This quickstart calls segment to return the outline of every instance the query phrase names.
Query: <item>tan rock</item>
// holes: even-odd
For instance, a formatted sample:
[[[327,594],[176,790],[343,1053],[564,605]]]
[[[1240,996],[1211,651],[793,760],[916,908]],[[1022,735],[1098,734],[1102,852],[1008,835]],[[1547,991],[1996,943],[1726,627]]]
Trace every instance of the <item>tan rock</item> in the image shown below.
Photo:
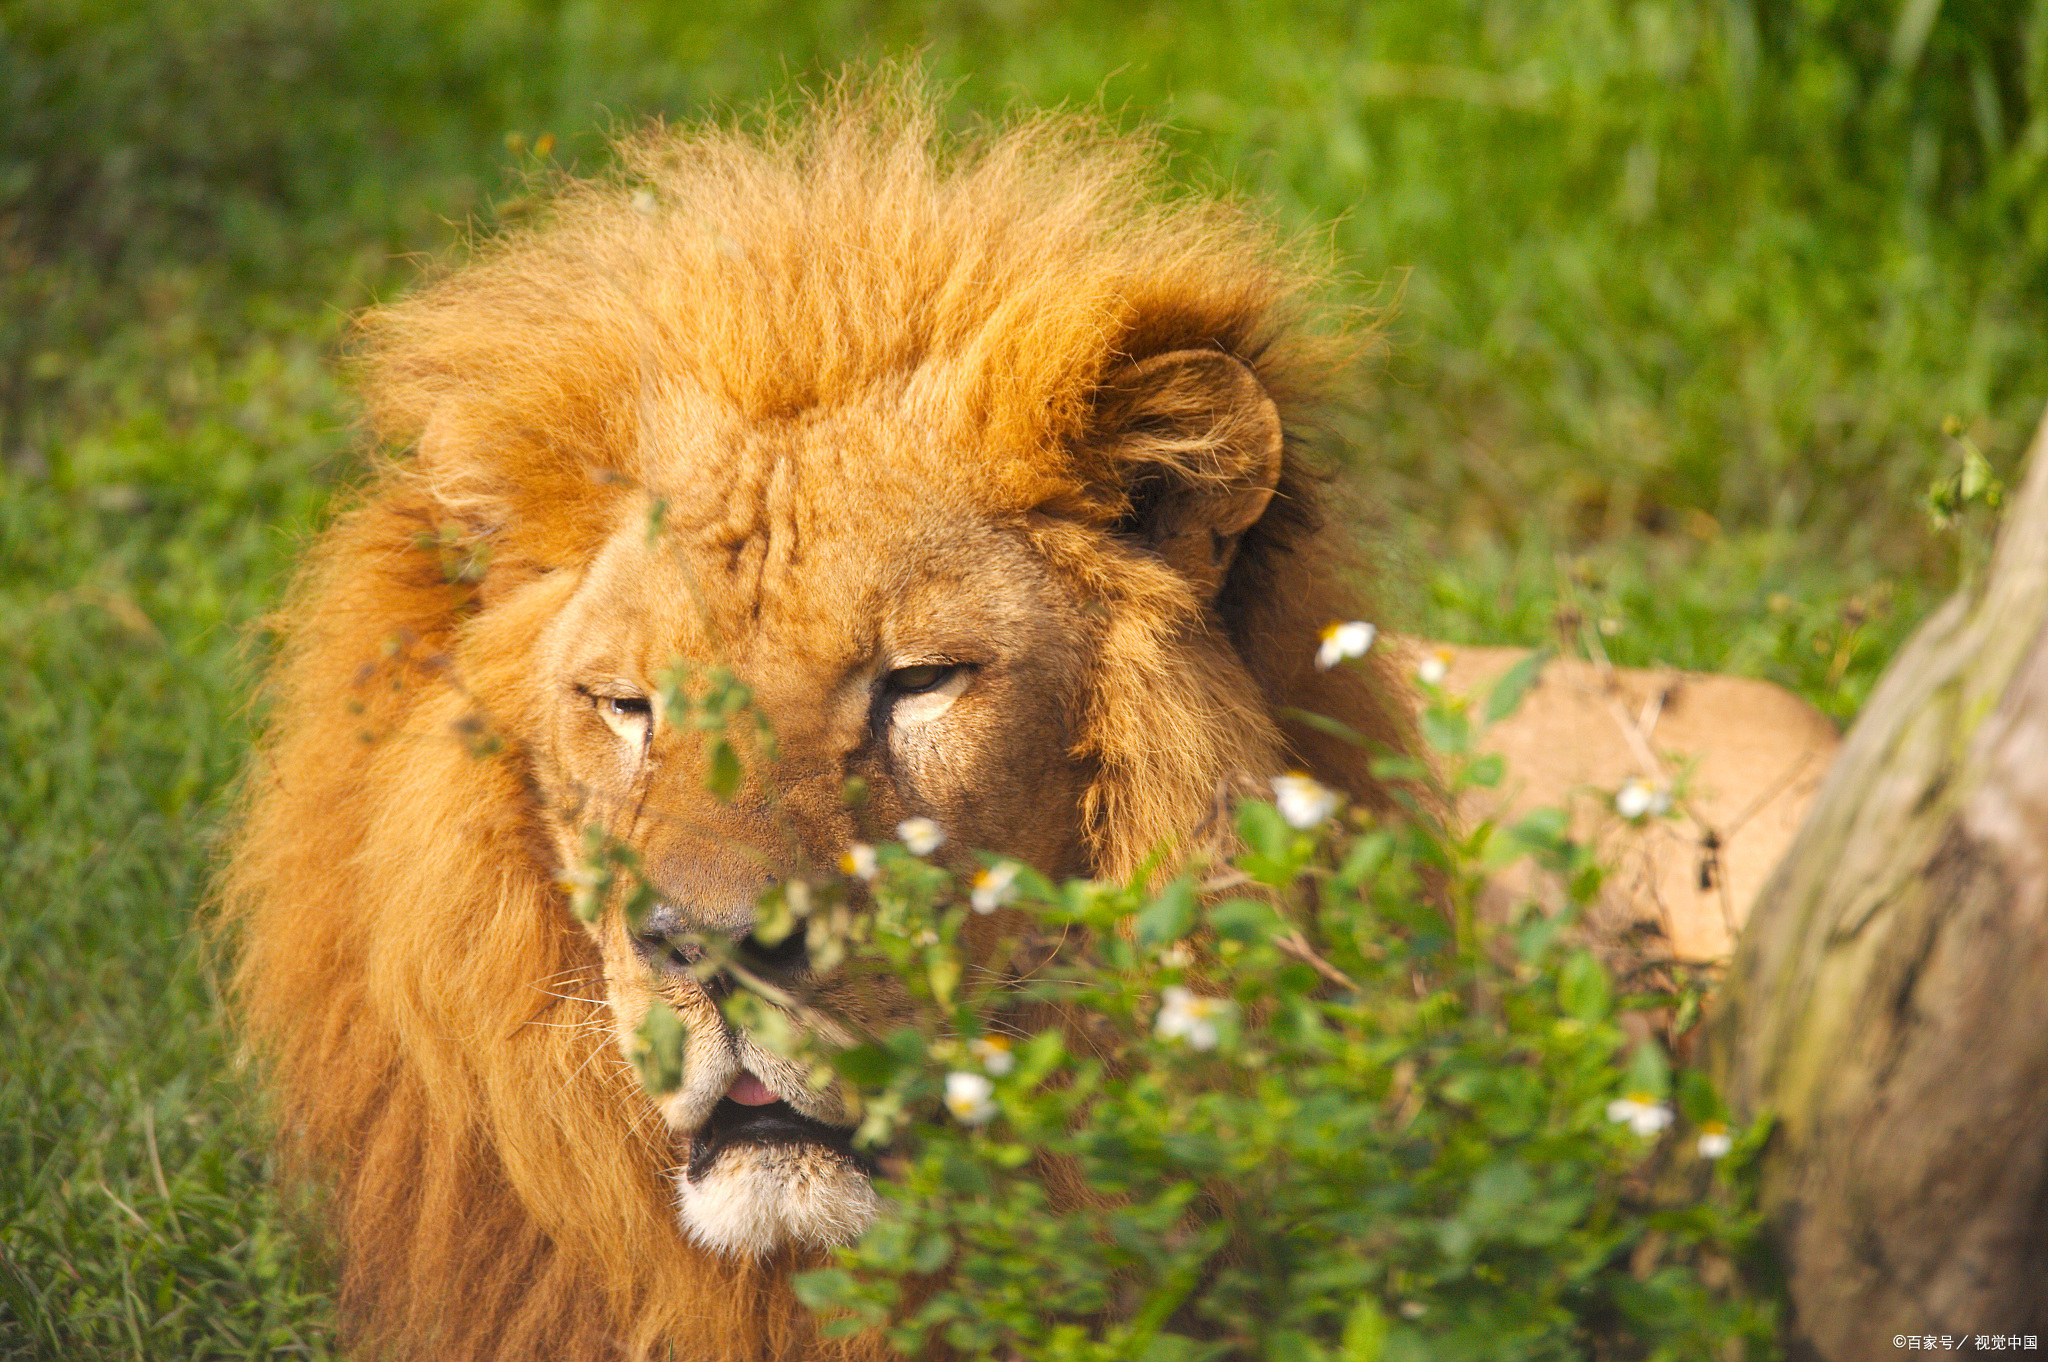
[[[1790,842],[1840,741],[1832,722],[1805,701],[1766,681],[1720,675],[1614,667],[1554,656],[1515,712],[1481,735],[1478,746],[1505,758],[1506,776],[1497,788],[1469,790],[1459,803],[1463,818],[1512,816],[1539,806],[1566,808],[1574,837],[1594,843],[1612,871],[1592,918],[1600,936],[1661,934],[1674,958],[1695,963],[1725,959],[1757,893]],[[1440,650],[1449,667],[1442,684],[1448,693],[1482,699],[1528,649],[1417,644],[1418,659]],[[1670,814],[1625,818],[1616,810],[1615,794],[1631,779],[1673,796]],[[1526,868],[1504,880],[1502,890],[1528,892]]]

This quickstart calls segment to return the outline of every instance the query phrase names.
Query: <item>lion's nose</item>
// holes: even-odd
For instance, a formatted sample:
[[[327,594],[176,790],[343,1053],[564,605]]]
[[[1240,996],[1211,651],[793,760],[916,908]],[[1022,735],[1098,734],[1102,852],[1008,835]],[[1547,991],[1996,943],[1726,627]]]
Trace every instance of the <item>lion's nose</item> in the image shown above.
[[[663,917],[664,905],[650,914],[630,935],[632,949],[654,976],[671,985],[694,979],[718,1001],[730,991],[730,981],[721,973],[699,978],[697,969],[707,953],[703,946],[685,938],[689,930],[670,912]]]
[[[804,932],[799,929],[771,942],[752,930],[742,934],[698,921],[665,901],[650,910],[631,934],[632,948],[657,975],[678,980],[687,975],[695,977],[716,1001],[729,994],[733,982],[723,970],[703,977],[698,970],[710,951],[689,937],[722,936],[732,941],[733,964],[773,987],[794,992],[807,981],[808,957]]]

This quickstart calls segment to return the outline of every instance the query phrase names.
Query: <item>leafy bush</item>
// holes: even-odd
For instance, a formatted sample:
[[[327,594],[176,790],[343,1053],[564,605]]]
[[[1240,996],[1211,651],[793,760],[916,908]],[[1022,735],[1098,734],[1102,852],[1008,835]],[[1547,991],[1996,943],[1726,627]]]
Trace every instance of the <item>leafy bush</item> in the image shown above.
[[[1529,855],[1579,904],[1596,892],[1601,872],[1552,811],[1454,834],[1413,797],[1385,816],[1344,809],[1306,777],[1279,780],[1275,800],[1239,804],[1237,857],[1142,884],[1048,883],[1016,864],[989,857],[963,882],[924,858],[938,830],[912,819],[898,844],[854,848],[841,881],[784,883],[766,898],[755,937],[769,945],[799,931],[822,968],[873,968],[909,982],[920,1019],[846,1051],[805,1050],[775,989],[733,993],[730,1020],[850,1081],[865,1099],[857,1141],[879,1155],[890,1211],[834,1268],[802,1277],[798,1289],[834,1330],[881,1327],[901,1353],[1086,1360],[1250,1357],[1351,1359],[1695,1358],[1770,1354],[1774,1303],[1737,1280],[1759,1251],[1745,1171],[1764,1131],[1729,1137],[1715,1093],[1697,1072],[1673,1074],[1656,1040],[1630,1041],[1623,1014],[1674,1000],[1616,997],[1606,969],[1573,937],[1572,916],[1525,905],[1496,922],[1474,907],[1488,874]],[[962,930],[977,914],[1005,909],[1019,928],[995,957],[962,963]],[[662,1015],[643,1034],[643,1073],[656,1090],[675,1085],[673,1017]],[[1453,753],[1467,748],[1474,716],[1439,700],[1426,722]],[[1451,758],[1452,786],[1500,779],[1499,760]],[[708,727],[720,728],[745,702],[732,681],[712,686]],[[737,968],[730,943],[704,939],[705,970]],[[1481,718],[1506,712],[1530,677],[1509,677]],[[1388,774],[1424,788],[1420,768],[1389,760]],[[611,886],[593,866],[592,905]]]

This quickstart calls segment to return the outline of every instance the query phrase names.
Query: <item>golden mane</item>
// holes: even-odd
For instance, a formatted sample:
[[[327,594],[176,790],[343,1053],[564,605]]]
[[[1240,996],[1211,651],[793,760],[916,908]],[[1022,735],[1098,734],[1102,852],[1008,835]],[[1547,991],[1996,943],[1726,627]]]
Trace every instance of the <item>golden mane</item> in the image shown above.
[[[1298,433],[1340,349],[1303,330],[1311,282],[1241,208],[1160,196],[1156,149],[1081,118],[1045,116],[953,142],[907,77],[847,85],[756,132],[656,128],[623,144],[615,174],[561,186],[544,221],[485,248],[475,262],[366,320],[363,377],[372,429],[402,450],[316,545],[282,613],[283,646],[267,683],[268,719],[223,885],[224,916],[239,932],[238,1008],[273,1077],[282,1140],[295,1168],[333,1186],[342,1256],[341,1309],[363,1354],[445,1359],[867,1357],[878,1342],[815,1339],[786,1282],[797,1259],[735,1263],[686,1244],[671,1213],[668,1135],[609,1044],[594,945],[572,915],[541,832],[524,752],[476,712],[492,675],[524,666],[535,580],[589,561],[624,490],[670,483],[646,424],[662,393],[688,387],[758,422],[788,421],[885,384],[966,449],[1009,453],[902,469],[902,479],[1030,522],[1034,548],[1103,603],[1107,630],[1078,741],[1100,770],[1085,807],[1096,873],[1121,876],[1205,823],[1225,787],[1294,763],[1364,799],[1380,798],[1360,752],[1284,720],[1286,705],[1337,716],[1388,747],[1405,747],[1403,711],[1382,665],[1322,674],[1309,667],[1321,625],[1366,614],[1341,588],[1322,530],[1320,484],[1291,439],[1273,506],[1246,535],[1210,615],[1183,579],[1116,533],[1145,491],[1130,446],[1091,439],[1117,366],[1176,350],[1217,349],[1248,366]],[[1234,713],[1198,659],[1227,642],[1267,698],[1265,713]],[[1155,440],[1142,457],[1187,479],[1215,476],[1198,454]]]

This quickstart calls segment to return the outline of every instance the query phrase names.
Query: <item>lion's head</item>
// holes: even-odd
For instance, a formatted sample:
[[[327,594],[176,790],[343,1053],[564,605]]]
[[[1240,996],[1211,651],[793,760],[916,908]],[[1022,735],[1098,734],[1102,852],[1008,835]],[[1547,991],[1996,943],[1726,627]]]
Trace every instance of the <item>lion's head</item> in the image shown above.
[[[689,941],[711,933],[854,1034],[903,1005],[886,978],[811,969],[798,941],[750,937],[759,894],[915,817],[1055,875],[1129,876],[1158,848],[1187,843],[1230,789],[1293,766],[1375,799],[1363,754],[1287,721],[1289,706],[1325,712],[1397,747],[1404,726],[1379,671],[1314,672],[1316,629],[1360,613],[1336,584],[1295,433],[1330,356],[1300,332],[1304,282],[1240,209],[1160,198],[1150,148],[1075,120],[1043,119],[947,146],[923,100],[895,88],[840,93],[761,133],[655,131],[624,145],[614,176],[562,187],[545,222],[367,322],[365,385],[374,428],[406,453],[320,541],[288,613],[269,726],[225,892],[243,930],[242,998],[255,1032],[274,1053],[286,1141],[338,1187],[346,1309],[364,1335],[410,1356],[585,1357],[687,1343],[694,1355],[794,1355],[813,1348],[782,1283],[790,1266],[861,1231],[875,1210],[841,1095],[727,1024]],[[660,700],[716,666],[748,686],[777,750],[745,750],[729,799],[708,789],[704,735]],[[586,929],[566,889],[594,835],[628,846],[657,902],[632,919],[614,902]],[[657,1102],[638,1089],[623,1055],[649,1008],[675,1009],[689,1035],[682,1087]]]

